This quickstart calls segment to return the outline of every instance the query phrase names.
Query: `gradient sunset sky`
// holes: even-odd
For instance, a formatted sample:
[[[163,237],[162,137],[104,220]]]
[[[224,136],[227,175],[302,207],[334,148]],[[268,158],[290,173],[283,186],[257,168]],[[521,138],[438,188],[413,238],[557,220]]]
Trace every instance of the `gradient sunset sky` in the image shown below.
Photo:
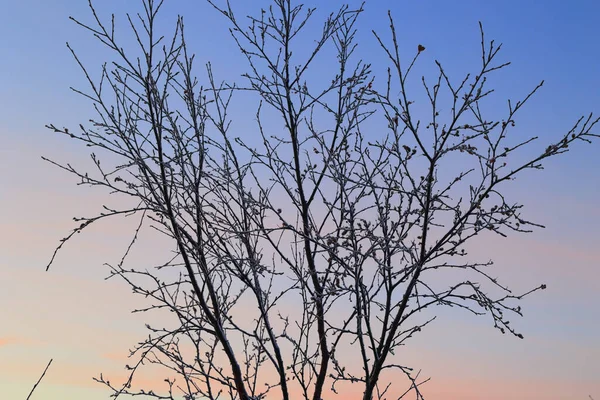
[[[109,270],[102,263],[118,261],[130,240],[134,221],[111,220],[89,229],[67,245],[49,272],[43,271],[57,243],[73,226],[72,217],[95,214],[107,198],[105,192],[76,186],[76,179],[41,160],[41,156],[87,166],[87,149],[43,128],[48,123],[75,128],[94,116],[90,104],[68,88],[85,86],[84,78],[65,45],[68,40],[87,65],[97,69],[107,54],[92,37],[68,19],[70,15],[90,22],[87,0],[4,0],[0,16],[0,400],[25,399],[50,358],[55,360],[32,399],[47,400],[78,399],[95,400],[108,399],[109,392],[91,379],[101,373],[116,381],[124,376],[128,349],[145,337],[144,318],[129,311],[143,304],[124,283],[103,280]],[[470,254],[480,260],[495,259],[495,275],[519,292],[546,282],[548,289],[522,301],[525,317],[512,322],[525,337],[524,341],[495,331],[490,319],[447,310],[404,350],[407,363],[433,379],[422,388],[427,400],[587,400],[600,398],[600,140],[591,145],[577,144],[568,154],[549,160],[544,171],[528,171],[509,186],[510,195],[525,204],[524,215],[548,227],[528,235],[481,237]],[[416,72],[430,74],[437,58],[456,79],[479,66],[479,20],[483,23],[487,37],[503,43],[502,59],[513,64],[491,80],[500,105],[508,97],[519,99],[544,78],[545,85],[518,117],[520,135],[541,137],[536,150],[565,133],[581,115],[600,111],[600,1],[525,0],[493,1],[396,1],[368,0],[359,25],[361,54],[376,66],[386,61],[370,32],[372,28],[387,37],[387,9],[391,9],[405,57],[412,57],[418,43],[427,46]],[[197,68],[211,60],[218,79],[237,81],[245,66],[228,33],[225,20],[203,0],[165,0],[164,29],[170,28],[177,14],[185,15],[187,38],[198,55]],[[122,24],[124,13],[139,10],[139,0],[96,0],[96,6],[103,16],[114,12]],[[264,0],[230,0],[243,14],[269,3]],[[156,253],[142,248],[132,255],[133,264],[152,263]],[[333,10],[344,2],[336,0],[309,1],[323,11]],[[162,381],[162,375],[151,370],[139,379]],[[149,236],[144,244],[161,248],[161,239]]]

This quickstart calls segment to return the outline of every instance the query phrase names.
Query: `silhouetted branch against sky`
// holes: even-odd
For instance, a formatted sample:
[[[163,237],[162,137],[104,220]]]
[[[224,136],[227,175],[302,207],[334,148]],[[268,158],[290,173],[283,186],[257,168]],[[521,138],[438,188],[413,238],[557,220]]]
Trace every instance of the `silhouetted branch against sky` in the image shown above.
[[[53,360],[51,358],[38,380],[33,386],[26,400],[30,400],[30,399],[38,385],[40,384]]]
[[[491,112],[488,102],[495,94],[488,80],[511,64],[500,60],[501,45],[487,38],[480,23],[481,60],[457,80],[436,60],[434,76],[418,76],[427,47],[415,38],[401,38],[390,12],[387,17],[388,28],[372,31],[388,72],[383,76],[374,76],[375,65],[361,53],[356,34],[365,5],[342,6],[318,20],[320,12],[298,2],[275,0],[246,16],[236,12],[236,2],[208,0],[204,9],[223,21],[246,64],[244,76],[217,82],[211,64],[197,66],[187,40],[206,42],[211,38],[186,37],[184,19],[179,16],[168,34],[160,22],[163,1],[142,0],[139,14],[102,19],[90,1],[91,23],[72,19],[113,54],[96,77],[69,46],[89,85],[73,90],[91,102],[97,114],[77,128],[47,127],[89,147],[93,169],[84,171],[65,163],[49,162],[80,178],[80,185],[101,187],[130,205],[121,209],[106,205],[98,215],[75,219],[78,225],[60,242],[49,264],[74,234],[107,217],[139,215],[139,221],[120,263],[108,265],[111,277],[120,278],[149,302],[140,312],[168,310],[172,318],[161,327],[147,325],[148,336],[133,348],[126,381],[115,383],[101,375],[96,379],[116,396],[143,395],[160,399],[323,399],[339,392],[358,393],[365,399],[423,397],[421,385],[428,381],[398,356],[402,345],[435,320],[441,307],[456,307],[477,315],[486,315],[496,329],[523,339],[510,318],[522,314],[520,299],[546,287],[544,283],[518,294],[497,278],[491,261],[474,261],[467,256],[471,239],[479,235],[524,233],[542,225],[522,215],[522,203],[507,196],[506,185],[527,169],[541,169],[548,159],[570,151],[575,144],[596,140],[598,118],[590,114],[575,120],[571,129],[536,153],[536,135],[516,137],[513,133],[524,105],[543,87],[540,81],[521,99]],[[128,268],[126,258],[145,229],[155,229],[173,244],[169,260],[155,268]],[[134,378],[148,363],[164,368],[166,381],[153,387],[139,387]],[[414,40],[413,52],[402,53],[400,40]]]

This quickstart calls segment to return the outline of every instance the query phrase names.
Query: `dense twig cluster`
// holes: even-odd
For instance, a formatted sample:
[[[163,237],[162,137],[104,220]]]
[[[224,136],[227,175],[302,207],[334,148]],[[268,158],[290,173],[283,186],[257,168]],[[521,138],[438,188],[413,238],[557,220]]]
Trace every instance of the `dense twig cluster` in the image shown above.
[[[419,45],[407,66],[401,58],[393,21],[390,15],[391,43],[374,34],[390,62],[385,82],[374,81],[370,65],[356,58],[355,28],[362,9],[344,7],[328,16],[305,58],[292,52],[315,11],[287,0],[274,0],[271,7],[240,21],[230,4],[207,1],[229,21],[233,37],[249,64],[244,84],[217,84],[208,64],[205,87],[194,77],[194,56],[188,53],[181,17],[169,39],[157,33],[157,17],[163,1],[143,0],[143,13],[127,18],[143,56],[137,59],[115,39],[115,20],[104,24],[90,2],[94,23],[79,23],[119,57],[112,65],[105,64],[99,80],[93,79],[73,51],[88,80],[90,91],[76,91],[92,101],[98,116],[76,132],[50,124],[49,128],[103,151],[109,160],[118,160],[116,167],[101,166],[100,157],[92,153],[95,172],[82,172],[67,164],[53,163],[82,179],[80,184],[106,187],[112,193],[134,199],[136,207],[121,209],[106,208],[97,217],[75,219],[81,224],[59,244],[57,251],[74,235],[101,218],[137,214],[141,221],[121,262],[111,267],[111,275],[124,279],[136,292],[152,300],[147,310],[168,309],[176,317],[174,327],[147,327],[150,335],[134,348],[128,381],[116,385],[100,375],[97,380],[113,390],[113,396],[143,394],[160,399],[230,398],[243,400],[267,398],[321,400],[327,391],[358,386],[364,400],[421,395],[419,386],[427,380],[397,360],[396,350],[436,318],[419,313],[433,306],[453,306],[491,317],[496,328],[523,337],[509,323],[509,316],[522,313],[517,301],[546,285],[515,295],[490,273],[491,262],[480,263],[467,260],[466,243],[484,230],[503,235],[541,226],[522,217],[520,204],[506,200],[501,187],[525,169],[540,169],[545,159],[568,151],[571,143],[599,136],[591,131],[599,119],[581,118],[565,136],[525,163],[517,164],[511,156],[534,140],[507,141],[518,111],[543,84],[539,83],[522,101],[510,102],[504,119],[484,116],[480,106],[493,91],[487,87],[488,76],[509,65],[496,60],[501,47],[486,41],[481,29],[481,66],[456,84],[439,64],[435,80],[421,79],[430,114],[428,119],[417,118],[407,83],[425,46]],[[168,262],[148,270],[125,269],[126,257],[146,223],[173,240],[174,254]],[[232,132],[229,108],[234,93],[258,96],[255,134]],[[134,375],[146,363],[160,364],[177,377],[153,388],[135,388]],[[326,56],[334,48],[336,65],[315,81],[307,77],[316,59]],[[273,134],[264,124],[265,113],[278,116],[283,129]],[[408,377],[408,390],[392,386],[398,374]],[[447,269],[455,272],[442,284],[431,277]],[[359,350],[350,357],[344,352],[350,345]]]

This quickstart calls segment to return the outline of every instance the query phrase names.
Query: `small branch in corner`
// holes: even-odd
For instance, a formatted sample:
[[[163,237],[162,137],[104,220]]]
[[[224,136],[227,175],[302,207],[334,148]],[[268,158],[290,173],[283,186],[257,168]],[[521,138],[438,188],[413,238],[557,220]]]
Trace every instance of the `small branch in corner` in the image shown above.
[[[33,387],[31,391],[27,397],[26,400],[30,400],[31,397],[36,388],[41,381],[45,375],[49,367],[53,360],[51,358],[47,365],[42,374],[38,380]]]

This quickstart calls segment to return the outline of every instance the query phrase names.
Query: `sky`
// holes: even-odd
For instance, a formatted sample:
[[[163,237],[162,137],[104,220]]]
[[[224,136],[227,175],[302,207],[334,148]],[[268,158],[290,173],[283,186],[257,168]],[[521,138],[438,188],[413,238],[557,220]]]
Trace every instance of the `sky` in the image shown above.
[[[32,399],[108,399],[109,393],[91,379],[100,374],[122,378],[128,349],[145,335],[143,317],[129,312],[142,304],[123,283],[104,280],[107,270],[102,263],[117,261],[131,236],[133,221],[116,220],[93,227],[67,246],[48,273],[44,269],[56,245],[73,225],[72,217],[93,214],[108,197],[102,191],[78,187],[74,178],[42,161],[40,156],[85,165],[87,150],[43,128],[46,123],[75,127],[93,117],[91,105],[68,88],[84,86],[83,76],[64,45],[68,40],[86,64],[96,69],[108,56],[93,39],[67,18],[71,15],[87,21],[90,17],[85,0],[22,0],[4,2],[0,16],[0,287],[0,398],[24,400],[51,357],[54,361]],[[525,290],[542,282],[549,288],[522,301],[525,315],[513,322],[526,338],[521,340],[498,333],[487,318],[477,318],[457,312],[442,312],[435,325],[413,340],[406,352],[408,361],[433,379],[423,388],[427,399],[551,400],[600,398],[600,207],[600,140],[591,145],[574,145],[573,151],[549,161],[544,171],[529,171],[510,185],[510,194],[524,203],[526,215],[548,227],[528,235],[480,238],[471,254],[496,260],[496,274],[517,290]],[[540,136],[541,143],[561,137],[581,115],[600,111],[600,23],[600,3],[593,1],[442,1],[398,2],[369,0],[359,25],[361,54],[376,67],[386,61],[372,38],[371,29],[387,34],[386,10],[391,9],[397,25],[401,49],[411,56],[419,43],[425,46],[418,73],[430,73],[437,58],[454,77],[477,66],[479,43],[478,21],[482,21],[487,37],[503,43],[503,58],[513,64],[492,80],[499,99],[522,97],[542,79],[546,82],[540,93],[526,106],[519,120],[520,133]],[[198,66],[210,60],[218,79],[238,80],[244,65],[227,32],[226,21],[203,1],[166,0],[165,25],[178,14],[184,15],[188,39],[199,56]],[[100,15],[138,10],[139,1],[97,0]],[[231,1],[244,13],[267,2]],[[153,252],[139,251],[131,262],[152,262]],[[334,0],[318,4],[323,13],[342,3]],[[143,379],[160,377],[151,370]],[[151,237],[147,243],[161,244],[160,239]]]

